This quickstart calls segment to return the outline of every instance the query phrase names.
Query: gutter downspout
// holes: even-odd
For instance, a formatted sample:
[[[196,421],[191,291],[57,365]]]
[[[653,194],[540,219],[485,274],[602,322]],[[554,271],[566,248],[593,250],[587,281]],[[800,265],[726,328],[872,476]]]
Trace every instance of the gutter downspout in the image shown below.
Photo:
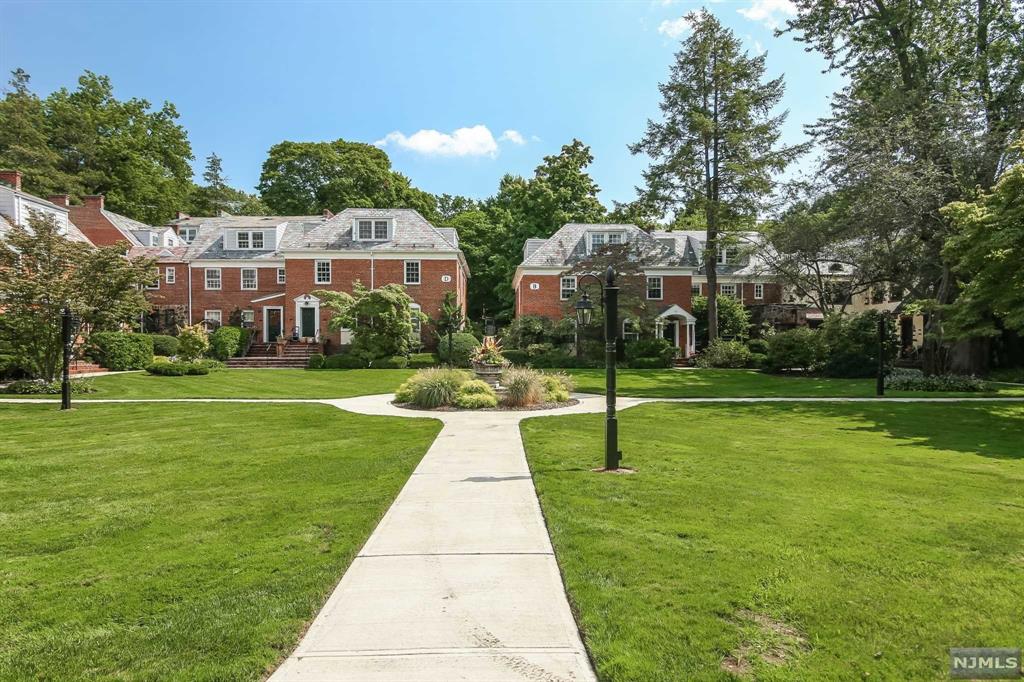
[[[374,252],[370,249],[370,282],[371,286],[370,287],[371,291],[375,289],[375,269]]]

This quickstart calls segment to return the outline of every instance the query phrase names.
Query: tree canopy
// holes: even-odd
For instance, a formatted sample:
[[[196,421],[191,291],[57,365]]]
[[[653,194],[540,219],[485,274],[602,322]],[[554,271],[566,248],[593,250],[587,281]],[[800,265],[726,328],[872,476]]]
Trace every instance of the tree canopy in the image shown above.
[[[156,110],[144,99],[116,99],[110,78],[86,71],[79,77],[77,89],[62,88],[41,99],[29,91],[29,76],[23,70],[15,70],[9,90],[0,102],[0,166],[23,170],[25,190],[45,197],[57,193],[68,193],[76,197],[93,194],[104,194],[111,209],[147,223],[162,223],[183,205],[190,189],[192,172],[189,163],[193,157],[186,131],[177,121],[179,113],[168,101]]]
[[[413,187],[408,178],[392,169],[390,159],[384,151],[372,145],[340,139],[331,142],[282,142],[272,146],[263,165],[259,187],[262,199],[273,212],[285,215],[314,215],[326,209],[336,213],[352,207],[395,208],[414,208],[431,221],[437,218],[436,200],[428,193]]]

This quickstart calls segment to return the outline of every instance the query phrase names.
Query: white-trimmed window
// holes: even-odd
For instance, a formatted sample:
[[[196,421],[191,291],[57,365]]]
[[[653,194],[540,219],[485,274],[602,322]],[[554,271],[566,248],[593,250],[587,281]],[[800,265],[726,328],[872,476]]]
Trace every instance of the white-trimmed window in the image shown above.
[[[737,293],[737,287],[735,283],[727,284],[720,284],[720,292],[723,296],[727,296],[736,297]]]
[[[622,337],[624,341],[635,341],[639,340],[639,330],[631,319],[624,319],[622,325]]]
[[[738,259],[739,251],[738,247],[734,246],[729,246],[720,248],[717,254],[717,263],[722,264],[735,263]]]
[[[205,289],[210,290],[221,290],[221,268],[205,268]]]
[[[691,283],[691,296],[697,296],[701,295],[701,283]]]
[[[168,285],[172,285],[176,283],[176,271],[175,267],[165,267],[165,280]]]
[[[593,233],[590,235],[591,247],[591,251],[597,250],[604,246],[606,242],[606,235],[603,233]]]
[[[754,295],[754,299],[764,299],[764,285],[761,283],[755,283],[753,289]]]
[[[417,260],[408,260],[404,262],[404,283],[407,285],[417,285],[421,283],[421,263]]]
[[[652,300],[661,300],[663,297],[663,278],[660,276],[647,276],[647,299]]]
[[[327,260],[315,260],[315,283],[320,284],[331,284],[331,261]]]
[[[366,241],[388,241],[390,234],[390,221],[385,219],[376,220],[370,219],[360,219],[356,221],[355,232],[355,236],[357,240]]]
[[[160,275],[158,269],[156,276],[152,282],[145,285],[145,290],[156,290],[160,289]]]
[[[241,268],[241,290],[254,290],[258,289],[258,272],[257,268]]]
[[[219,324],[222,322],[222,310],[204,310],[204,319],[210,321],[215,322]]]
[[[286,284],[286,268],[277,268],[277,284]]]
[[[197,228],[191,227],[185,228],[179,228],[178,234],[179,238],[187,244],[191,244],[194,240],[196,236],[197,232]]]
[[[561,300],[568,300],[575,294],[577,287],[577,278],[574,276],[565,276],[560,278],[560,296]]]
[[[261,231],[240,231],[236,233],[236,248],[241,249],[264,249],[264,233]]]
[[[624,237],[623,233],[614,232],[608,234],[608,244],[613,245],[620,245],[624,243]]]
[[[242,325],[248,327],[252,328],[254,321],[254,310],[242,310],[241,313],[241,317]]]

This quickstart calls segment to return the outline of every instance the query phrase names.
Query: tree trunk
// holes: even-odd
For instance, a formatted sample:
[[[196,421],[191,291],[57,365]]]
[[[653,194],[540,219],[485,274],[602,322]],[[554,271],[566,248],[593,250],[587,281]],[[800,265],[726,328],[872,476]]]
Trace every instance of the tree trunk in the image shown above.
[[[708,201],[706,210],[707,232],[707,241],[704,254],[706,277],[708,289],[707,302],[708,328],[708,341],[709,345],[719,337],[717,307],[717,267],[719,240],[717,219],[719,199],[718,184],[719,162],[719,90],[717,68],[717,46],[715,45],[712,52],[712,74],[713,104],[712,119],[713,123],[712,142],[712,153],[710,164],[706,164],[706,188]]]

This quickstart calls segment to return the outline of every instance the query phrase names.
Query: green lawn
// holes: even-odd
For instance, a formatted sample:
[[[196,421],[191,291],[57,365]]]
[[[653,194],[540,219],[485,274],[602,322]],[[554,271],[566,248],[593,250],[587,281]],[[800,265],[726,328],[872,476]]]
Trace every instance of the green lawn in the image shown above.
[[[603,461],[602,415],[533,418],[522,423],[528,456],[565,581],[602,681],[732,680],[722,665],[745,670],[747,680],[946,680],[949,646],[1020,647],[1024,641],[1024,405],[979,402],[975,404],[818,404],[646,405],[620,413],[622,462],[637,469],[633,476],[591,473]]]
[[[754,370],[636,370],[622,369],[617,371],[619,395],[629,396],[663,398],[688,397],[870,397],[875,395],[875,379],[839,379],[816,377],[786,376],[762,373]],[[575,369],[567,371],[576,378],[578,391],[588,393],[604,393],[605,373],[603,369]],[[1024,396],[1024,387],[1002,386],[990,394],[971,393],[961,394],[890,391],[886,394],[896,397],[938,397],[956,395],[967,397],[1000,396]]]
[[[437,421],[358,416],[320,405],[136,405],[84,405],[66,414],[50,406],[0,405],[0,679],[257,679],[289,652],[439,431]]]
[[[225,369],[201,376],[163,377],[139,372],[96,377],[93,381],[97,392],[75,397],[83,401],[92,398],[313,398],[340,398],[392,392],[415,370],[313,370],[291,369]],[[60,398],[51,396],[0,396],[5,397],[27,397]]]

